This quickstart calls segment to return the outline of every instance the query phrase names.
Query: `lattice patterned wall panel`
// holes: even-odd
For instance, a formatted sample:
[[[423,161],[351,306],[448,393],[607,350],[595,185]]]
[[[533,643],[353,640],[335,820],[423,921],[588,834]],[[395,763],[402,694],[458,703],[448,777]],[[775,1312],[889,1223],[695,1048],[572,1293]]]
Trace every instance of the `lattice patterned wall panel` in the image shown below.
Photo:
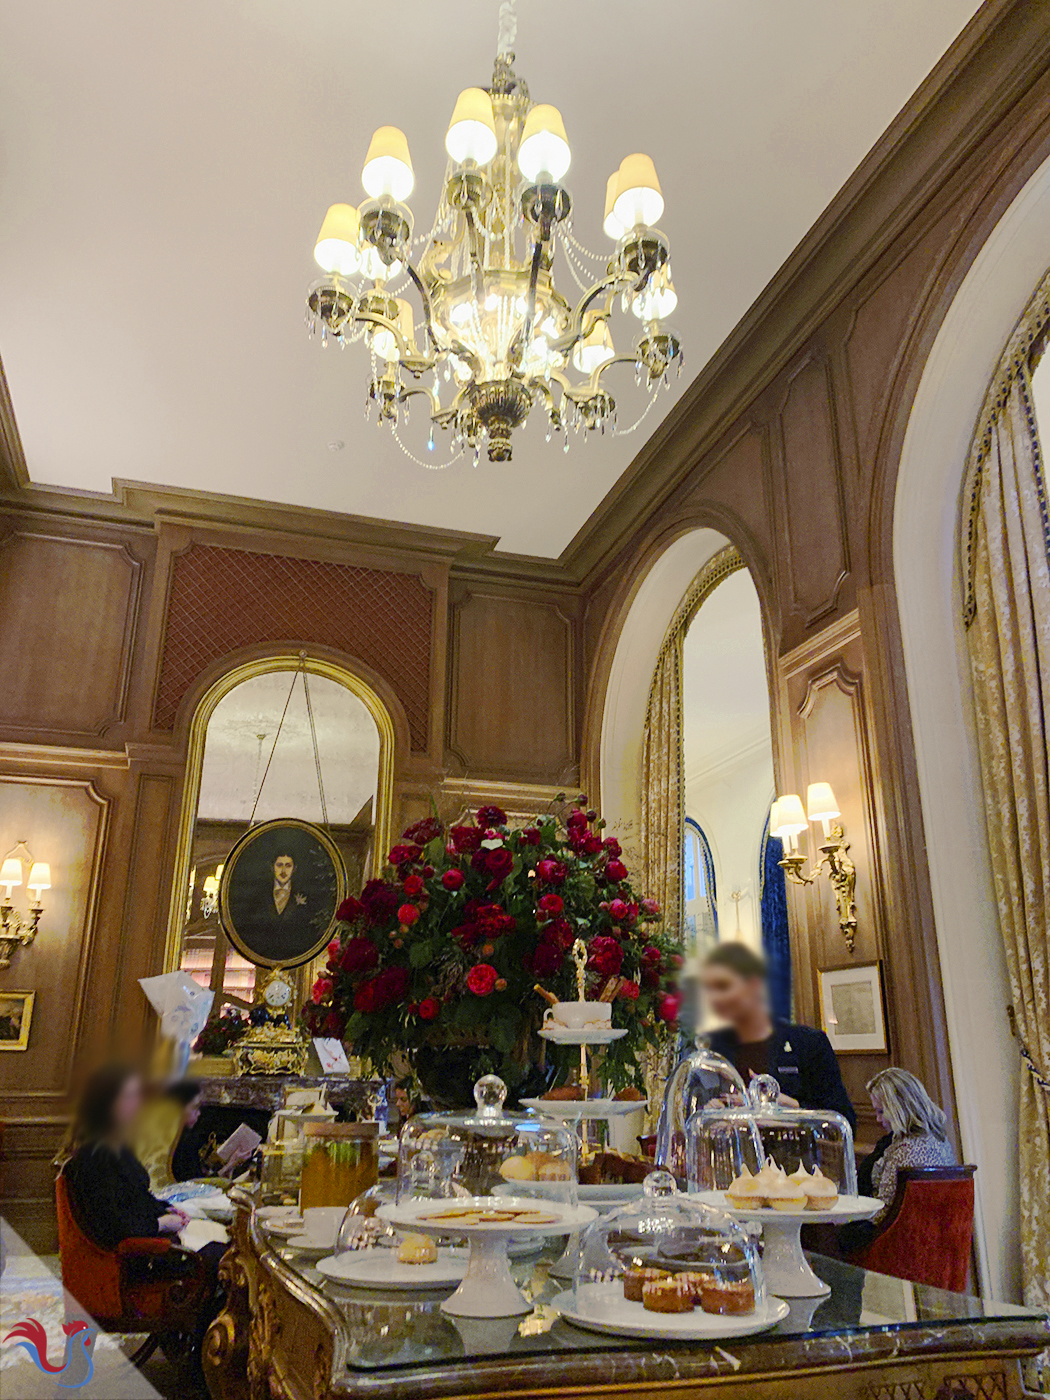
[[[173,561],[162,662],[154,709],[154,727],[170,731],[183,696],[207,666],[236,649],[273,642],[315,644],[344,651],[360,659],[388,680],[406,709],[413,750],[427,749],[433,594],[418,575],[195,544]]]
[[[968,1375],[947,1378],[941,1381],[915,1382],[895,1382],[868,1385],[865,1390],[865,1400],[1008,1400],[1009,1392],[1006,1376],[1002,1371],[995,1371],[982,1376]]]

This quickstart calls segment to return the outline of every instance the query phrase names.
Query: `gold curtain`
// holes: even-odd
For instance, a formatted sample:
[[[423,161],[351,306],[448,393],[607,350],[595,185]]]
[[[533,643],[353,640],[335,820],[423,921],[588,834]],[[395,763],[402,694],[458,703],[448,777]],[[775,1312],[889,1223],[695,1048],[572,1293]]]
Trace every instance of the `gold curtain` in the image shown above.
[[[1050,766],[1044,705],[1050,697],[1050,525],[1044,469],[1034,411],[1030,375],[1032,351],[1047,323],[1049,285],[1045,283],[1011,340],[999,368],[971,454],[964,535],[967,637],[973,685],[986,821],[999,918],[1008,969],[1022,1069],[1019,1116],[1021,1247],[1026,1302],[1041,1309],[1050,1306],[1050,1092]]]

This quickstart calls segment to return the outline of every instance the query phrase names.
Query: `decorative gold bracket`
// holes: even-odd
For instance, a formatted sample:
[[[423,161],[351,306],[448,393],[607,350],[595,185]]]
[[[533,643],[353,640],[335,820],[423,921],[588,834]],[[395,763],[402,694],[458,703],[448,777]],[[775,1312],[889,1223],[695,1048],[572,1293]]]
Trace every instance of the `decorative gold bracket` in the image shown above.
[[[802,887],[814,884],[826,865],[835,896],[840,928],[849,951],[853,955],[857,926],[857,916],[855,900],[856,868],[848,853],[850,848],[842,825],[836,824],[831,827],[830,839],[820,846],[821,860],[808,872],[804,872],[805,856],[800,852],[787,853],[779,863],[789,881]]]
[[[39,921],[44,909],[39,904],[30,908],[25,920],[15,910],[13,904],[0,905],[0,971],[7,969],[16,950],[21,947],[27,947],[33,943],[37,934]]]

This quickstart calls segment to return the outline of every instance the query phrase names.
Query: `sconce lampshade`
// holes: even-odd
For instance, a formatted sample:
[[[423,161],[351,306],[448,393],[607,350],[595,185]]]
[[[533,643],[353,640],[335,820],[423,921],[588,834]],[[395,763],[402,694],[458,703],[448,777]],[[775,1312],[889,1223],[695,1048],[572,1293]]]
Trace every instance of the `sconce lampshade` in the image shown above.
[[[626,230],[639,225],[654,225],[661,216],[664,208],[664,201],[653,161],[649,156],[639,153],[626,156],[619,168],[617,191],[612,211]]]
[[[360,263],[359,242],[359,216],[355,207],[345,204],[335,204],[328,209],[316,242],[314,252],[315,261],[325,272],[347,276],[356,272]]]
[[[362,174],[362,184],[367,194],[375,200],[389,194],[396,202],[403,202],[411,194],[414,184],[414,174],[407,139],[401,130],[392,126],[384,126],[375,131],[371,140]]]
[[[770,837],[779,837],[779,799],[775,799],[771,806],[768,823],[768,828]]]
[[[31,867],[27,885],[29,890],[40,891],[51,888],[51,877],[49,863],[45,862],[34,862]]]
[[[203,882],[203,891],[206,895],[215,896],[218,894],[219,886],[219,878],[215,875],[208,875]]]
[[[828,821],[840,815],[840,810],[831,787],[827,782],[809,784],[807,794],[807,809],[809,822]]]
[[[615,241],[619,241],[626,231],[622,223],[617,217],[614,211],[615,200],[619,191],[619,169],[608,177],[605,202],[603,229],[607,236]]]
[[[571,159],[571,153],[561,115],[558,109],[548,104],[537,104],[530,109],[526,117],[518,153],[518,164],[522,174],[528,180],[536,182],[542,173],[547,173],[555,183],[568,171]]]
[[[616,357],[607,321],[599,319],[586,337],[576,345],[573,351],[573,362],[576,368],[589,376],[596,368]]]
[[[807,829],[808,822],[800,797],[796,794],[788,794],[777,799],[777,829],[770,834],[782,837],[797,834]]]
[[[462,91],[458,97],[446,138],[446,149],[453,160],[460,164],[471,159],[480,165],[488,164],[496,152],[497,144],[491,98],[483,89],[474,87]]]
[[[6,857],[0,867],[0,885],[9,887],[22,885],[22,867],[20,859],[15,856]]]

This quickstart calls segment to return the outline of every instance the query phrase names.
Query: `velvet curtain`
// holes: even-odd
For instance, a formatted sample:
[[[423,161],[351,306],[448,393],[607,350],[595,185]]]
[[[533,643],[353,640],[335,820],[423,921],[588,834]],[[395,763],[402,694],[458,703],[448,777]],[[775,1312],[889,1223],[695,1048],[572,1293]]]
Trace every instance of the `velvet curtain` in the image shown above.
[[[1011,987],[1016,1031],[1022,1063],[1019,1132],[1022,1257],[1026,1302],[1041,1309],[1050,1306],[1050,893],[1050,767],[1045,706],[1050,693],[1050,521],[1045,473],[1034,411],[1030,374],[1032,351],[1047,323],[1049,285],[1045,283],[1004,354],[971,454],[965,544],[967,642],[973,682],[984,803],[999,919]]]

